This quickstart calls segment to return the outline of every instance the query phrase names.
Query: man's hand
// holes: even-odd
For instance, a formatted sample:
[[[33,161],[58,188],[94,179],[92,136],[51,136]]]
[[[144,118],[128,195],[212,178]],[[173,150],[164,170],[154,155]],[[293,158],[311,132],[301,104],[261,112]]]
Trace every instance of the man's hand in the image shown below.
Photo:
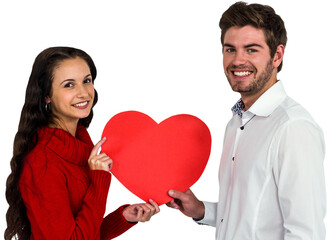
[[[180,210],[183,214],[196,220],[200,220],[204,218],[205,208],[203,202],[198,200],[196,197],[190,189],[188,189],[185,193],[175,190],[169,190],[168,195],[175,199],[166,204],[169,207]]]

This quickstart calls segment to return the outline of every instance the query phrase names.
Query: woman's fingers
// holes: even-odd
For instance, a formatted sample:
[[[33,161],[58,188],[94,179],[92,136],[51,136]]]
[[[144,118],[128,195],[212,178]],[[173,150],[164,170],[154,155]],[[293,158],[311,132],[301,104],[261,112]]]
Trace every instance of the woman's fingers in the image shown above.
[[[150,219],[154,213],[154,207],[153,207],[149,204],[143,204],[138,206],[138,212],[137,216],[139,221],[141,222],[145,222],[150,220]]]
[[[112,159],[104,153],[98,153],[102,145],[106,140],[106,138],[103,138],[95,145],[90,154],[90,156],[88,162],[89,166],[91,170],[99,170],[110,171],[112,167],[112,163],[113,163]]]
[[[160,212],[160,210],[159,206],[154,200],[150,199],[149,200],[150,204],[155,208],[155,214],[159,212]]]
[[[158,204],[154,201],[150,199],[148,203],[134,204],[126,207],[123,211],[123,215],[128,222],[145,222],[150,220],[152,216],[159,212],[160,210]]]
[[[138,212],[137,217],[140,222],[145,222],[150,220],[152,216],[159,212],[160,210],[158,204],[154,201],[150,199],[149,202],[151,203],[146,203],[138,205]]]
[[[106,137],[105,137],[101,139],[93,148],[90,154],[90,157],[96,156],[98,153],[100,149],[100,148],[105,141],[106,141]]]

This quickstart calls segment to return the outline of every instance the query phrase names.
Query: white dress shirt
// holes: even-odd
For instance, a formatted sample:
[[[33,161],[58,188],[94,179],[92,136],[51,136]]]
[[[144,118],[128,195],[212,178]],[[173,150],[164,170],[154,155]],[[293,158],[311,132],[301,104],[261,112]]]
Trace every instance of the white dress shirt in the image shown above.
[[[323,220],[326,212],[326,198],[323,162],[325,150],[323,132],[306,110],[286,95],[282,83],[279,81],[262,95],[251,107],[248,111],[235,113],[226,128],[224,143],[219,172],[219,179],[220,187],[218,203],[205,202],[205,218],[197,223],[210,225],[216,227],[216,240],[280,240],[284,239],[319,240],[325,240],[325,228]]]

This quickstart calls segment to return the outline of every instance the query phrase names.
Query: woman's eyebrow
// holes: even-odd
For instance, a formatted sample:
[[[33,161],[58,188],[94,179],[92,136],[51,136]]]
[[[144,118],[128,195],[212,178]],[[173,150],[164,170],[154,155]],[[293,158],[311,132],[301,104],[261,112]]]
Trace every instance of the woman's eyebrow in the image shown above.
[[[84,79],[90,77],[91,76],[92,77],[91,73],[89,74],[87,74],[84,78]]]
[[[73,82],[76,80],[74,79],[66,79],[60,83],[60,85],[64,84],[66,82]],[[90,74],[87,74],[84,78],[85,79],[93,75]]]
[[[61,85],[65,83],[66,82],[71,82],[76,80],[73,79],[67,79],[63,81],[59,84]]]

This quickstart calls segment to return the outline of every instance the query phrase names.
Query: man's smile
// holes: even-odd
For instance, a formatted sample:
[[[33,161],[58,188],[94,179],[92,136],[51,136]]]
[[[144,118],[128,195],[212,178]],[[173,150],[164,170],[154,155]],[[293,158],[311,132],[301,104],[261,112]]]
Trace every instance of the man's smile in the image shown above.
[[[230,71],[234,74],[233,75],[240,77],[248,76],[254,72],[251,71]]]

